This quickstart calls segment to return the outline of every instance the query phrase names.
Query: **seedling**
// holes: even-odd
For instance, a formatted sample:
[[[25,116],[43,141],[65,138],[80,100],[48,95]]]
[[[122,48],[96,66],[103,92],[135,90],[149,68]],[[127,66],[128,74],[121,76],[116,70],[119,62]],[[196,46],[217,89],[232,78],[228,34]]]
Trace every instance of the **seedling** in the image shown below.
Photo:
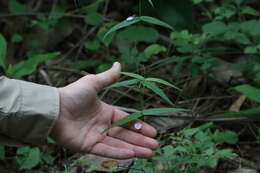
[[[157,84],[159,84],[170,87],[176,89],[180,91],[180,89],[174,85],[164,80],[157,78],[146,78],[138,74],[126,72],[121,72],[121,74],[133,78],[133,79],[120,82],[114,84],[108,87],[109,88],[113,88],[125,86],[134,85],[140,86],[140,88],[146,88],[152,91],[159,96],[168,103],[168,104],[173,105],[173,103],[164,92]],[[171,113],[179,112],[183,111],[187,111],[187,109],[177,108],[153,108],[151,109],[147,109],[131,114],[124,118],[114,123],[107,127],[104,131],[106,131],[117,126],[120,126],[128,123],[144,116],[157,115],[165,115]],[[137,123],[133,126],[137,129],[141,129],[142,128],[142,124]]]

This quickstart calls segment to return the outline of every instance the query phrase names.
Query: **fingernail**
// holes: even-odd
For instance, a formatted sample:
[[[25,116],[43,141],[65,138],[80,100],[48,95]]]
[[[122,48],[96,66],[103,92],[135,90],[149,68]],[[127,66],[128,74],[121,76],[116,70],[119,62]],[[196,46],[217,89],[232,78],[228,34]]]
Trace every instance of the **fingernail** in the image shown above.
[[[121,64],[119,62],[114,62],[114,64],[112,65]]]

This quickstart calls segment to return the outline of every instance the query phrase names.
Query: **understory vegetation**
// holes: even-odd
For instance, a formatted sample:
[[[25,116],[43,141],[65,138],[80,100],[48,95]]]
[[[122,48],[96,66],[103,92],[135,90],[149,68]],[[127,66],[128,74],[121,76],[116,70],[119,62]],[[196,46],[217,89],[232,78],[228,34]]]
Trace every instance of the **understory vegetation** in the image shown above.
[[[129,122],[135,119],[139,118],[154,126],[159,132],[157,138],[160,143],[160,147],[152,159],[133,159],[126,162],[118,160],[101,158],[80,153],[76,153],[57,146],[52,139],[48,137],[48,145],[39,147],[33,146],[11,147],[0,145],[0,172],[31,172],[72,173],[97,172],[164,173],[228,172],[243,168],[255,171],[260,171],[260,128],[259,124],[260,114],[260,2],[256,0],[227,0],[223,1],[203,0],[160,0],[140,0],[136,1],[118,0],[77,0],[73,1],[59,0],[9,0],[0,2],[0,72],[7,77],[58,87],[64,86],[89,73],[99,73],[109,69],[115,61],[121,62],[123,70],[121,80],[102,91],[100,96],[103,100],[128,112],[129,116],[109,126],[106,130]]]

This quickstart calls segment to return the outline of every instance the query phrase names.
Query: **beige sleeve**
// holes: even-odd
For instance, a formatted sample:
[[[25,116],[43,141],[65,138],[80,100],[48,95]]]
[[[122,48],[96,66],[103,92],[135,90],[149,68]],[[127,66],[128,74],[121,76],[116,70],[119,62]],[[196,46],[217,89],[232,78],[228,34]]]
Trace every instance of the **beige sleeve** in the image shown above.
[[[0,76],[0,143],[7,145],[27,144],[40,145],[45,143],[46,139],[58,117],[59,113],[59,96],[57,88],[32,83],[18,80],[9,79],[3,76]]]

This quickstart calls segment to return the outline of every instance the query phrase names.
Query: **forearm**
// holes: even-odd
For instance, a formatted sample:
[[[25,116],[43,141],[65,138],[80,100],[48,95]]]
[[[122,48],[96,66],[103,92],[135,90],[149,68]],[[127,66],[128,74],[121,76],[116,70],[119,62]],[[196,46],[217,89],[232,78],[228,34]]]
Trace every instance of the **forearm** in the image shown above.
[[[15,144],[18,141],[22,143],[33,144],[39,145],[44,143],[58,117],[59,111],[59,96],[57,88],[16,80],[12,80],[2,76],[0,76],[0,139],[0,143],[6,143],[10,144],[10,141],[14,141]]]

